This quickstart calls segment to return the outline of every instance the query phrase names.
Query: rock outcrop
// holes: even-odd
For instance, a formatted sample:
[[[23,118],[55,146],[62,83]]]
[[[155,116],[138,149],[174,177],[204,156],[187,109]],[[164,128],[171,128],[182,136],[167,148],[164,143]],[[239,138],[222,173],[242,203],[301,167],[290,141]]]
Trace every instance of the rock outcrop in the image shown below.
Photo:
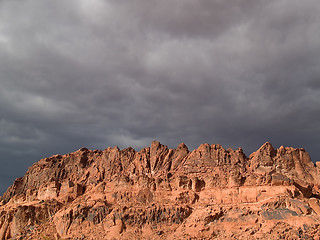
[[[17,179],[1,198],[0,215],[0,240],[5,239],[268,239],[320,239],[320,164],[313,164],[307,152],[301,148],[281,147],[277,150],[268,142],[247,158],[242,149],[225,149],[219,145],[201,144],[199,148],[190,152],[184,143],[180,144],[176,149],[170,149],[155,140],[150,146],[138,152],[131,148],[123,149],[109,147],[103,151],[82,148],[72,154],[56,155],[41,160],[30,167],[24,177]]]

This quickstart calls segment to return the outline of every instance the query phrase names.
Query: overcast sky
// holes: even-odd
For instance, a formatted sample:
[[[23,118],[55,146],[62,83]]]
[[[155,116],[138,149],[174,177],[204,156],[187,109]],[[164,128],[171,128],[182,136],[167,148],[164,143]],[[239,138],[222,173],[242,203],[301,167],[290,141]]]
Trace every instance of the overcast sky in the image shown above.
[[[201,143],[218,143],[226,147],[243,148],[248,155],[269,140],[275,147],[284,146],[303,147],[310,153],[313,160],[320,160],[320,0],[160,0],[0,0],[0,162],[0,194],[18,177],[22,177],[29,166],[44,157],[72,152],[82,147],[102,150],[110,146],[133,147],[137,150],[150,145],[152,140],[157,140],[173,149],[182,141],[191,149],[198,147]]]

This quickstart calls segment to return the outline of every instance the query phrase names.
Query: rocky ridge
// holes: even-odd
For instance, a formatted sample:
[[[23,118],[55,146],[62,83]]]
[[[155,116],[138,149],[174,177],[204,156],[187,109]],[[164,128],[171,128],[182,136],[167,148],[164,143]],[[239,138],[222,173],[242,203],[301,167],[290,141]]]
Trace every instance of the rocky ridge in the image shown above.
[[[24,177],[16,179],[1,198],[0,215],[0,240],[5,239],[267,239],[320,239],[320,163],[314,164],[305,150],[301,148],[282,147],[275,149],[267,142],[247,158],[242,149],[225,149],[219,145],[202,144],[196,149],[190,152],[185,144],[181,143],[176,149],[170,149],[155,140],[150,146],[138,152],[131,148],[121,150],[117,147],[94,151],[84,148],[66,155],[56,155],[41,160],[30,167]]]

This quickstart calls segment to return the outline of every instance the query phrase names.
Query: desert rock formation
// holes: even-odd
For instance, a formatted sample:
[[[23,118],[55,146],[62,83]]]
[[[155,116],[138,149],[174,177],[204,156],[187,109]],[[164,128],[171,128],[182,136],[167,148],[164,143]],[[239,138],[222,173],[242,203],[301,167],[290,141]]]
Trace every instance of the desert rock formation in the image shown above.
[[[185,144],[181,143],[176,149],[170,149],[155,140],[150,146],[138,152],[131,148],[121,150],[117,147],[108,148],[103,151],[83,148],[73,153],[64,155],[56,155],[41,160],[30,167],[24,177],[17,179],[1,198],[0,215],[0,239],[171,239],[320,239],[320,163],[313,164],[308,153],[302,148],[281,147],[277,149],[267,142],[247,158],[242,149],[225,149],[219,145],[202,144],[196,149],[190,152]]]

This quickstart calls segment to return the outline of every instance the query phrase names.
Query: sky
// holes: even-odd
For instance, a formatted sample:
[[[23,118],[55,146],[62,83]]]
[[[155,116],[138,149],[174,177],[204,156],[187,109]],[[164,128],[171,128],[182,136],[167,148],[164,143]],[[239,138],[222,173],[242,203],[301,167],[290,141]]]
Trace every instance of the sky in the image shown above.
[[[102,150],[110,146],[133,147],[138,151],[157,140],[171,148],[176,148],[182,141],[192,150],[202,143],[219,144],[226,148],[242,147],[247,155],[258,149],[264,142],[269,141],[275,147],[288,146],[305,148],[310,154],[313,161],[320,160],[320,0],[160,0],[0,0],[0,195],[36,161],[54,154],[66,154],[83,147]]]

